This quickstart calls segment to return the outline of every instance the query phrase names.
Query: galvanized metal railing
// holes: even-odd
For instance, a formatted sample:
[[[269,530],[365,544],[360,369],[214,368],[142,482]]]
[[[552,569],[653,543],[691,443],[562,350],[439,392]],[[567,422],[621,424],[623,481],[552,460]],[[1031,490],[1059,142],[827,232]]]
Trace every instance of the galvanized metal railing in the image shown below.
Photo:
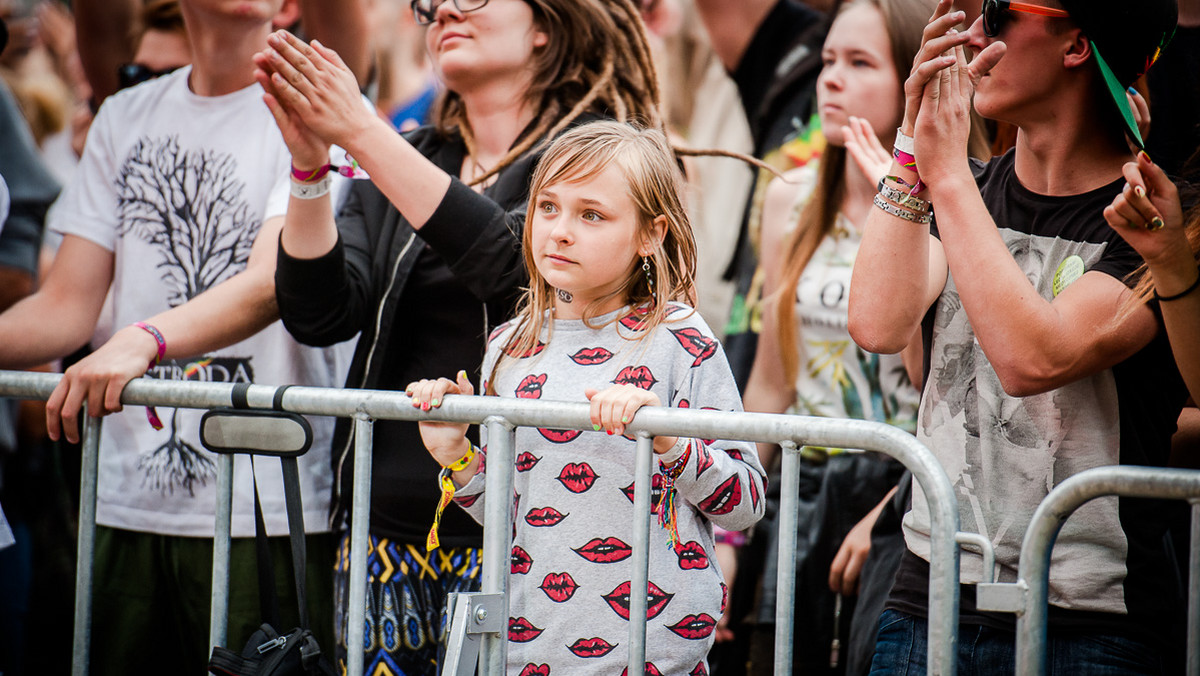
[[[794,546],[799,463],[797,446],[805,445],[872,450],[890,455],[908,467],[927,496],[932,515],[928,674],[954,674],[957,637],[959,551],[955,542],[960,518],[949,480],[930,451],[906,433],[882,423],[766,414],[655,408],[642,410],[626,430],[638,437],[635,463],[636,477],[649,477],[652,465],[652,438],[665,435],[781,443],[784,452],[777,636],[777,674],[791,672],[792,607],[794,598]],[[352,509],[348,627],[364,627],[373,419],[436,420],[487,424],[489,433],[489,468],[486,491],[494,495],[510,494],[513,480],[513,436],[516,427],[590,430],[588,404],[485,397],[448,396],[440,408],[428,413],[413,408],[403,392],[292,387],[279,394],[280,409],[296,413],[354,418],[355,432],[355,488]],[[91,569],[99,421],[89,419],[85,425],[83,494],[81,507],[73,675],[86,675],[90,628]],[[122,403],[204,409],[231,406],[234,385],[137,379],[122,392]],[[488,500],[485,514],[482,593],[507,598],[512,514],[505,500]],[[632,589],[647,588],[650,520],[650,481],[636,481],[634,507],[639,517],[634,532]],[[60,375],[0,371],[0,396],[46,399]],[[642,673],[644,667],[646,595],[631,593],[629,673]],[[503,675],[506,662],[506,625],[483,642],[482,674]],[[273,409],[279,387],[255,384],[246,391],[245,400],[251,408]],[[224,642],[225,618],[214,611],[211,635],[214,642]],[[347,673],[363,674],[362,651],[350,649]],[[228,586],[214,583],[213,609],[227,607]],[[229,575],[214,562],[214,582]]]
[[[1189,500],[1192,504],[1191,540],[1188,605],[1187,673],[1192,676],[1200,675],[1200,471],[1128,466],[1111,466],[1090,469],[1069,478],[1051,490],[1036,509],[1024,537],[1019,560],[1017,581],[1012,583],[979,584],[977,605],[981,609],[1017,614],[1016,654],[1018,675],[1025,676],[1045,674],[1046,665],[1049,572],[1052,548],[1062,525],[1071,514],[1085,503],[1098,497],[1111,496]]]

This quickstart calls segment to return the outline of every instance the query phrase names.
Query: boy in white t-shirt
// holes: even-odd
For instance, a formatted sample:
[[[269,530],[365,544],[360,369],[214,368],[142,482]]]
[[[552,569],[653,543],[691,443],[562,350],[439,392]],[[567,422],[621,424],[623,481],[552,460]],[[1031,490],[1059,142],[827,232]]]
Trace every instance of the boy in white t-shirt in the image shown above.
[[[93,415],[120,411],[119,397],[134,359],[149,377],[180,380],[336,386],[342,383],[349,354],[344,346],[319,350],[298,345],[276,321],[273,284],[275,253],[282,218],[268,218],[268,194],[289,174],[290,157],[253,76],[252,54],[264,47],[274,19],[286,24],[296,18],[296,0],[180,0],[193,51],[193,66],[111,96],[98,112],[74,182],[65,190],[51,226],[65,236],[42,289],[0,316],[0,367],[27,367],[64,356],[88,342],[106,345],[91,356],[90,387],[58,388],[48,405],[51,437],[78,438],[73,415],[61,429],[56,413],[78,408],[86,396]],[[91,667],[93,673],[204,673],[207,661],[212,539],[215,505],[215,458],[197,440],[200,411],[158,408],[159,430],[140,407],[109,416],[101,437]],[[314,420],[314,450],[299,463],[308,547],[308,599],[315,630],[323,647],[330,648],[333,544],[326,525],[331,486],[328,452],[332,420]],[[261,621],[255,572],[253,503],[248,458],[235,461],[229,645],[239,648]],[[287,536],[279,462],[259,458],[255,470],[269,534]],[[282,629],[297,624],[286,536],[273,539]],[[127,349],[131,343],[145,348],[148,357]]]

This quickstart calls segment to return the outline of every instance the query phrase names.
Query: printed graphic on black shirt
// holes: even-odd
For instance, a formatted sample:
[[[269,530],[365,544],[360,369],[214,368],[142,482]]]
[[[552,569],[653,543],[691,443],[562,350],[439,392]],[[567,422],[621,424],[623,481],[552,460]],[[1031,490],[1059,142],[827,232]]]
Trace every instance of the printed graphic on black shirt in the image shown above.
[[[179,306],[244,269],[262,221],[244,198],[245,184],[236,176],[237,160],[230,154],[181,148],[175,136],[156,139],[143,138],[135,144],[117,176],[119,236],[133,236],[150,244],[161,255],[155,265],[168,292],[167,303],[172,307]],[[171,412],[169,440],[141,457],[137,466],[144,472],[143,485],[166,494],[182,488],[194,496],[194,488],[215,477],[215,462],[178,436],[178,410]],[[184,365],[161,364],[152,376],[174,379],[215,379],[219,381],[253,380],[248,358],[232,360],[240,363],[216,364],[210,359]],[[227,377],[212,377],[218,371]]]

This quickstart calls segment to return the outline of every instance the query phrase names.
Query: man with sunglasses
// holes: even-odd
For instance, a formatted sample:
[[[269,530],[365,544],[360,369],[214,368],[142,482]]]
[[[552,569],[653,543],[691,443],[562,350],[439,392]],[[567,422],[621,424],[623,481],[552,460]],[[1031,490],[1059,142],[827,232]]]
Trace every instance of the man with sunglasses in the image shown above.
[[[1113,464],[1166,465],[1172,432],[1186,395],[1156,315],[1149,307],[1128,303],[1127,278],[1142,261],[1105,222],[1101,211],[1127,186],[1121,168],[1143,144],[1125,91],[1153,62],[1176,25],[1175,0],[1037,0],[1031,3],[984,0],[981,17],[964,33],[953,30],[964,15],[942,0],[924,33],[924,42],[906,86],[907,105],[892,166],[866,228],[851,284],[849,332],[862,347],[875,352],[897,352],[916,334],[923,337],[926,370],[917,437],[936,454],[954,486],[963,530],[979,533],[993,543],[997,569],[984,571],[980,555],[963,551],[958,657],[959,673],[1013,673],[1014,617],[976,609],[973,584],[992,579],[1014,582],[1022,539],[1034,510],[1052,488],[1085,469]],[[1049,669],[1051,673],[1162,673],[1167,646],[1160,644],[1178,596],[1165,546],[1163,504],[1107,497],[1087,504],[1066,522],[1057,541],[1050,570]],[[912,507],[903,520],[907,549],[881,621],[873,672],[922,674],[926,669],[930,512],[924,493],[914,485]],[[1017,126],[1016,148],[984,165],[969,163],[966,146],[971,104],[981,115]]]

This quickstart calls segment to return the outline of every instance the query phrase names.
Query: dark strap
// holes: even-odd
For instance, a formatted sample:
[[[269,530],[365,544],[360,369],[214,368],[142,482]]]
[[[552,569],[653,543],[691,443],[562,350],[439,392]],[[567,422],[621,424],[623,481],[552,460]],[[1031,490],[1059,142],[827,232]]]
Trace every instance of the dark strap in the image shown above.
[[[275,589],[275,580],[272,555],[269,547],[254,469],[254,456],[250,455],[252,483],[255,514],[255,529],[256,555],[260,610],[263,620],[274,627],[278,627],[280,614],[278,596]]]
[[[298,460],[294,457],[280,458],[284,481],[284,488],[292,553],[292,560],[301,629],[309,629],[309,622],[306,595],[306,544],[304,526],[302,501],[299,483]]]

